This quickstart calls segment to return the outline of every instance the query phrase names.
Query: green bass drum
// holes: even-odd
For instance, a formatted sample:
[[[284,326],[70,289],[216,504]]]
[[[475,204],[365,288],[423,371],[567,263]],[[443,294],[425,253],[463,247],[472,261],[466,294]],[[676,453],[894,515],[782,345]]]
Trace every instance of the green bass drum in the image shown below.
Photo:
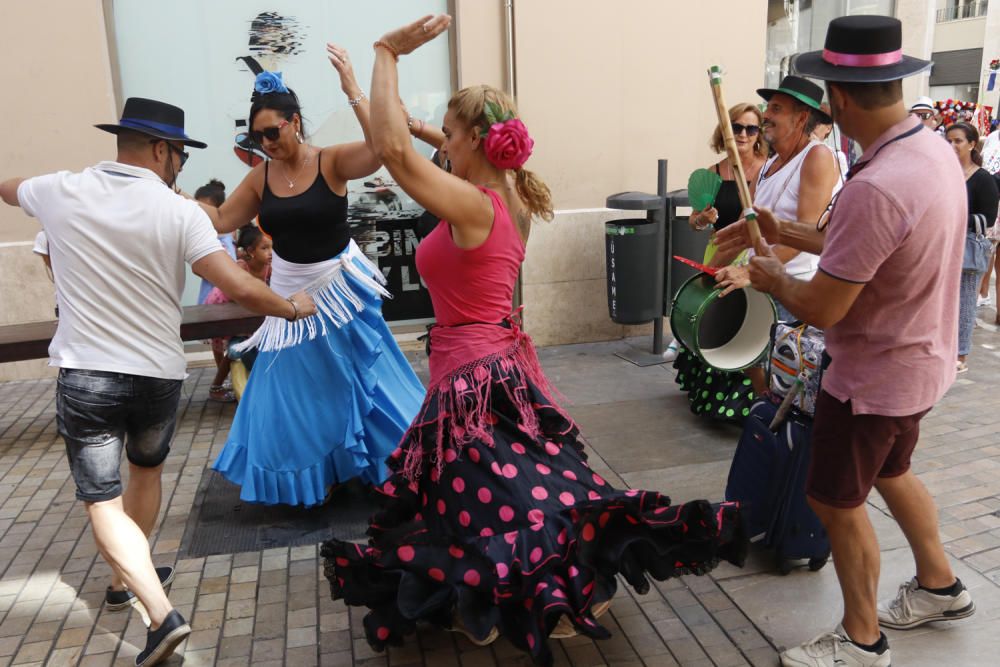
[[[696,354],[711,367],[725,371],[738,371],[754,365],[764,357],[769,347],[771,330],[776,321],[776,309],[770,297],[749,287],[734,291],[722,298],[713,277],[704,272],[688,279],[676,293],[670,312],[670,324],[673,335],[689,350]]]

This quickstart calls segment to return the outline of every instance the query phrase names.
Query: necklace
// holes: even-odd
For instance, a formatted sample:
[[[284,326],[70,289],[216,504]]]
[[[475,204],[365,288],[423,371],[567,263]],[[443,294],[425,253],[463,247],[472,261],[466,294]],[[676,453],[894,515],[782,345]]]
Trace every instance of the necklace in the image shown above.
[[[303,161],[303,162],[298,171],[293,178],[289,178],[286,171],[284,161],[280,161],[282,175],[283,179],[287,181],[289,189],[293,189],[295,182],[303,172],[311,157],[307,150],[307,154]]]

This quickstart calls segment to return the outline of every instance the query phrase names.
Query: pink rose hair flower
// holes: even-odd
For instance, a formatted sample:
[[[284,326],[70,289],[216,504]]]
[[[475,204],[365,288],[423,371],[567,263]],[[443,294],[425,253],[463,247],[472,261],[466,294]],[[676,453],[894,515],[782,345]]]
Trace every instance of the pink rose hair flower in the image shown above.
[[[532,153],[534,143],[529,135],[526,127],[520,119],[515,118],[499,123],[492,124],[485,140],[485,150],[488,160],[496,167],[502,169],[517,169],[523,166]]]
[[[484,148],[487,159],[496,167],[502,169],[520,169],[530,156],[534,145],[526,127],[520,119],[514,117],[512,112],[503,110],[500,106],[492,102],[486,102],[485,115],[490,124],[489,129],[483,132],[485,137]]]

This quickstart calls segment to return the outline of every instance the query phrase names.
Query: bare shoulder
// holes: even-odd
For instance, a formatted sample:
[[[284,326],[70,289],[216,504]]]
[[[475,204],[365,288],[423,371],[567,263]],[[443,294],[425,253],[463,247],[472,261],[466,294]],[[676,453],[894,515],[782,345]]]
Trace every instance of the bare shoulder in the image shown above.
[[[812,147],[807,154],[803,162],[802,171],[818,176],[836,175],[837,160],[832,150],[824,144],[819,144]]]
[[[256,165],[252,169],[244,178],[243,183],[247,184],[254,190],[258,197],[262,196],[265,182],[265,173],[266,161],[263,160]]]

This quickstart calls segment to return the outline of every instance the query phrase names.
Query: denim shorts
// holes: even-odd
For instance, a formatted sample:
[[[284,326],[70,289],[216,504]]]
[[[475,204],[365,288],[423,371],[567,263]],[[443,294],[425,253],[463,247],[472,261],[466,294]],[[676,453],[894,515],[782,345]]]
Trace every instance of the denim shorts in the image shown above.
[[[60,369],[57,385],[57,424],[60,435],[64,438],[71,471],[77,487],[77,498],[86,502],[99,502],[114,499],[122,494],[120,467],[123,446],[131,464],[142,467],[157,467],[166,459],[174,431],[182,384],[182,380],[170,380],[102,371],[67,369]]]

